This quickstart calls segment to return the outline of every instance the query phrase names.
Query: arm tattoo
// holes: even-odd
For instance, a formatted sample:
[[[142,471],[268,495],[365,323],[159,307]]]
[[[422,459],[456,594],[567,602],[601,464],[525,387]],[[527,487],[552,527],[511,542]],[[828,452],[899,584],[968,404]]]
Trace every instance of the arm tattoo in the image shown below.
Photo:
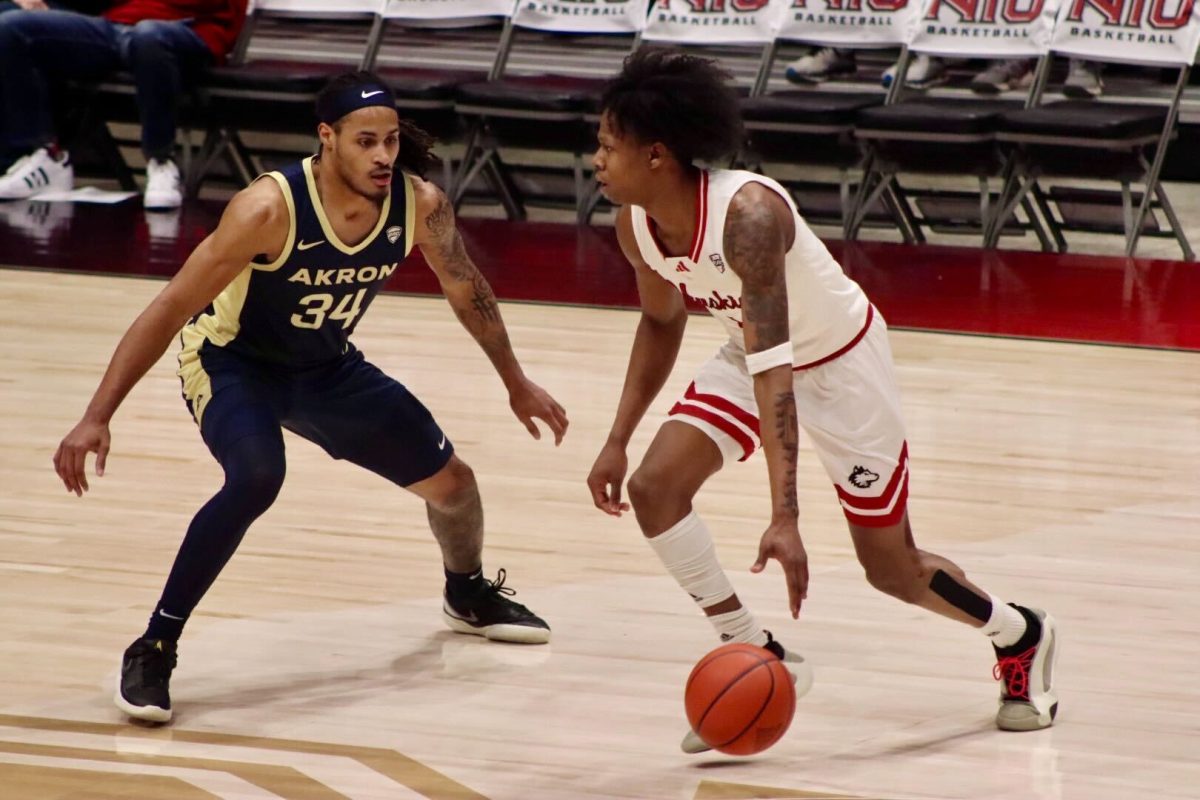
[[[776,431],[785,457],[786,471],[784,477],[784,493],[783,498],[785,509],[788,513],[798,514],[797,484],[798,424],[796,413],[794,393],[790,389],[776,395],[775,408]]]
[[[725,249],[732,267],[742,280],[745,323],[752,326],[757,349],[767,349],[789,339],[789,324],[788,305],[781,256],[785,249],[782,233],[771,209],[762,204],[742,202],[731,208],[725,231]]]

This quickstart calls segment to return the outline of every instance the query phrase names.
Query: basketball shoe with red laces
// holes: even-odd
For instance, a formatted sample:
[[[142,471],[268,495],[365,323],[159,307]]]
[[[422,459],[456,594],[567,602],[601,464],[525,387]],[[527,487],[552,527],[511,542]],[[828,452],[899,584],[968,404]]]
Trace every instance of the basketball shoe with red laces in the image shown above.
[[[999,709],[996,718],[997,725],[1001,730],[1018,731],[1038,730],[1051,726],[1058,711],[1058,699],[1054,683],[1054,669],[1057,652],[1057,633],[1055,621],[1045,611],[1013,605],[1026,619],[1029,627],[1026,634],[1011,648],[995,648],[997,660],[993,673],[996,679],[1002,681]]]
[[[775,640],[769,631],[765,631],[769,641],[764,647],[783,662],[793,679],[795,695],[798,700],[809,692],[813,683],[813,672],[811,667],[802,655],[794,651],[787,651]],[[689,729],[680,744],[681,750],[688,754],[696,754],[709,751],[713,748],[703,741],[695,731]]]

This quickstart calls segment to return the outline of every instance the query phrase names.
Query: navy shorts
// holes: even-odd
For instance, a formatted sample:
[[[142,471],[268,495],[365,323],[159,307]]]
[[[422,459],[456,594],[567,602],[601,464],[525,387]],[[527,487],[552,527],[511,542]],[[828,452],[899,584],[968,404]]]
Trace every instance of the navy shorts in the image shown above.
[[[431,477],[445,466],[455,449],[425,406],[402,385],[371,364],[355,348],[332,364],[300,371],[280,370],[242,358],[205,342],[199,357],[209,395],[199,404],[189,394],[188,388],[200,382],[184,377],[185,401],[200,425],[202,437],[219,463],[231,444],[250,435],[278,435],[281,427],[319,445],[335,459],[351,461],[403,487]]]

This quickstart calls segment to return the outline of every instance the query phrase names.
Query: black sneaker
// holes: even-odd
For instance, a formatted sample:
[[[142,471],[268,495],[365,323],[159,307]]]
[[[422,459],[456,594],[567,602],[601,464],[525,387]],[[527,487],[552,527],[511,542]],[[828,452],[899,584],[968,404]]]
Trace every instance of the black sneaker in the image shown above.
[[[114,702],[119,709],[134,718],[161,723],[170,721],[172,714],[169,692],[169,682],[171,674],[177,663],[177,643],[168,641],[139,638],[128,647],[124,654]]]
[[[524,606],[507,598],[515,594],[515,590],[505,586],[506,571],[501,567],[495,581],[481,580],[479,589],[472,597],[457,599],[453,605],[448,597],[444,597],[443,620],[454,632],[483,636],[491,640],[529,644],[541,644],[549,641],[550,631],[548,624]]]

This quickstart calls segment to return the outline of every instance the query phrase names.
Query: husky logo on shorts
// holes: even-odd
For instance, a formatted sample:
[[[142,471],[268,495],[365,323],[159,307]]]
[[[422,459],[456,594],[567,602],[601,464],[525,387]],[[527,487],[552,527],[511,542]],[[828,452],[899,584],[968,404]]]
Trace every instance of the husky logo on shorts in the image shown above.
[[[861,489],[869,488],[872,484],[878,480],[880,476],[861,466],[855,466],[849,477],[849,482],[854,486]]]
[[[400,226],[391,226],[386,231],[386,236],[390,244],[395,244],[397,240],[401,237],[404,229]]]

